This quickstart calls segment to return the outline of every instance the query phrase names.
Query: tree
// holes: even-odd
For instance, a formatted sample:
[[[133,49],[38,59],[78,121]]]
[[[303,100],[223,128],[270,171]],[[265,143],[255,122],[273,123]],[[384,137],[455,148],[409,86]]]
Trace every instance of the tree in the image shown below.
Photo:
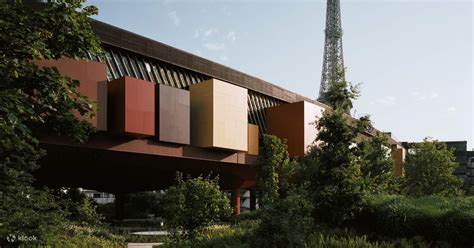
[[[382,133],[377,133],[376,136],[370,138],[362,141],[358,145],[360,154],[361,166],[361,170],[365,183],[366,191],[374,193],[379,193],[383,192],[390,193],[398,192],[398,183],[393,173],[394,165],[394,161],[390,155],[390,145],[388,142],[388,137]]]
[[[289,187],[290,182],[289,181],[296,168],[296,162],[290,161],[287,149],[286,141],[282,140],[275,136],[265,134],[262,140],[262,144],[259,157],[256,163],[257,179],[257,190],[261,205],[269,204],[280,197],[285,195]]]
[[[344,78],[344,72],[343,68],[336,68],[336,72],[335,77],[331,79],[329,87],[327,91],[323,92],[320,98],[320,101],[331,106],[335,109],[338,109],[342,111],[348,115],[353,106],[352,100],[357,98],[360,94],[359,89],[359,85],[353,85],[347,82]]]
[[[357,138],[359,134],[365,131],[368,125],[369,121],[368,117],[362,117],[359,119],[352,118],[349,114],[352,106],[352,100],[358,96],[358,88],[352,86],[340,76],[331,83],[325,97],[327,103],[331,105],[333,109],[327,109],[317,123],[316,126],[318,133],[316,140],[317,146],[312,147],[304,161],[309,164],[304,166],[309,169],[309,188],[312,193],[312,201],[315,209],[314,214],[316,218],[332,224],[339,224],[353,217],[356,212],[361,208],[363,189],[362,174],[360,168],[361,164],[358,156],[359,152],[357,144]]]
[[[0,237],[13,233],[38,235],[40,239],[58,223],[61,215],[58,205],[54,203],[54,199],[48,191],[35,189],[31,185],[33,178],[31,173],[38,168],[38,160],[46,153],[39,148],[39,142],[36,136],[38,131],[50,130],[58,134],[67,134],[77,141],[84,141],[93,129],[87,122],[78,120],[74,114],[90,115],[93,106],[86,97],[80,94],[76,89],[78,82],[59,75],[55,68],[40,68],[34,64],[34,60],[49,59],[57,59],[62,57],[85,58],[86,52],[100,54],[100,41],[91,30],[89,16],[98,13],[94,6],[82,7],[82,1],[58,2],[37,5],[24,3],[20,1],[7,1],[0,4],[0,76],[2,80],[0,84],[0,192],[2,199],[0,206]]]
[[[268,205],[263,206],[263,210],[261,216],[261,221],[256,231],[255,239],[253,245],[255,247],[303,247],[307,236],[313,231],[312,204],[307,195],[307,191],[302,188],[293,188],[287,192],[286,196],[275,201]]]
[[[461,193],[461,187],[463,183],[463,180],[453,175],[454,170],[459,166],[455,161],[453,151],[448,149],[446,144],[438,141],[425,138],[423,142],[414,144],[410,147],[405,166],[406,183],[405,188],[406,193],[416,196],[427,195],[457,195]]]
[[[164,200],[164,209],[167,225],[171,228],[173,236],[176,240],[195,238],[204,228],[209,226],[221,219],[229,217],[232,212],[229,200],[220,190],[218,183],[218,178],[211,179],[210,176],[204,177],[200,176],[195,178],[184,180],[181,173],[177,173],[176,180],[176,185],[169,188],[166,193]]]

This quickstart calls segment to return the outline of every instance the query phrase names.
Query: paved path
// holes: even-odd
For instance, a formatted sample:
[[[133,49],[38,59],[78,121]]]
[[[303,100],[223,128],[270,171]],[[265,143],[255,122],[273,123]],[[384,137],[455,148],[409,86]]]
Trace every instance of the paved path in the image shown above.
[[[143,231],[139,232],[134,232],[130,234],[139,235],[154,235],[152,236],[159,235],[167,235],[169,234],[168,231]]]
[[[130,248],[151,248],[156,245],[163,245],[163,243],[128,243],[127,247]]]

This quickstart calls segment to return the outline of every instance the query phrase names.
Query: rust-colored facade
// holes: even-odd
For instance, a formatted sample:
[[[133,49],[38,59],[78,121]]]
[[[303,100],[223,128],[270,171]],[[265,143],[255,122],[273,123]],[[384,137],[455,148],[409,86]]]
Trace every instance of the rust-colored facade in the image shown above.
[[[95,112],[95,118],[90,119],[81,117],[77,115],[80,118],[86,120],[99,130],[107,130],[107,66],[101,62],[79,60],[68,58],[63,58],[58,60],[36,60],[35,62],[38,66],[47,67],[56,67],[61,75],[68,75],[71,79],[80,81],[78,89],[79,92],[87,96],[92,101],[96,103],[97,109]]]
[[[109,120],[108,125],[108,130],[119,134],[123,134],[140,137],[147,136],[153,136],[155,132],[155,87],[153,83],[126,76],[119,79],[114,80],[108,83],[107,87],[108,103],[109,110],[108,115]]]
[[[102,40],[107,56],[103,58],[90,55],[91,61],[64,59],[56,61],[38,61],[39,66],[56,66],[60,73],[81,81],[79,90],[98,104],[97,119],[88,120],[100,131],[83,144],[75,144],[63,138],[46,135],[40,139],[42,145],[48,152],[37,175],[38,181],[53,187],[67,186],[88,188],[114,193],[164,189],[172,185],[177,171],[194,176],[211,173],[218,174],[221,187],[232,192],[231,201],[236,213],[240,213],[240,190],[254,187],[256,174],[253,164],[257,159],[261,134],[268,133],[287,139],[289,152],[292,157],[303,156],[317,134],[313,123],[327,106],[238,71],[160,43],[94,20],[93,28]],[[404,161],[398,154],[394,158]],[[367,131],[366,136],[374,134]],[[398,143],[391,139],[392,145]]]
[[[304,156],[307,151],[309,146],[313,143],[316,138],[317,134],[316,128],[314,124],[317,119],[322,115],[323,108],[311,103],[304,101],[297,102],[273,107],[266,109],[267,127],[268,133],[274,135],[287,141],[288,152],[291,157],[299,157]]]

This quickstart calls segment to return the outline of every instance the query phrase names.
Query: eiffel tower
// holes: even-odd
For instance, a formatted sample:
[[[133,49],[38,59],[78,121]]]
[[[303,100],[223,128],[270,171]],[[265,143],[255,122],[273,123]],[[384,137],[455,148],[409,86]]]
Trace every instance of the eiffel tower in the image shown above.
[[[343,78],[345,77],[344,72],[343,50],[342,37],[341,12],[340,11],[340,0],[327,0],[326,20],[325,39],[322,74],[318,100],[324,102],[323,95],[328,90],[330,82],[336,78],[338,73],[342,73]]]

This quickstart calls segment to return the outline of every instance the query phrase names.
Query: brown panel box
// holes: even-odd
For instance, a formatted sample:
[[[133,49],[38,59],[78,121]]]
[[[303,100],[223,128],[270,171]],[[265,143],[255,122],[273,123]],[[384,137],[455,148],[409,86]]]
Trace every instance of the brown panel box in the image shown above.
[[[68,58],[63,58],[56,60],[37,60],[33,62],[39,66],[48,67],[56,67],[61,75],[68,75],[71,79],[78,80],[80,83],[78,89],[79,92],[88,97],[91,101],[96,102],[97,106],[96,117],[92,119],[81,117],[79,118],[86,120],[99,130],[107,130],[107,65],[105,64],[93,61],[79,60]]]
[[[258,155],[259,153],[259,129],[258,125],[248,124],[248,154],[253,155]]]
[[[183,144],[190,144],[190,92],[185,90],[180,89],[160,84],[155,84],[155,91],[155,135],[158,139],[160,141]]]
[[[107,89],[108,95],[109,118],[108,127],[112,132],[124,134],[131,136],[135,136],[139,137],[144,136],[153,136],[155,133],[154,129],[155,113],[155,87],[153,83],[126,76],[109,82]]]
[[[299,156],[304,156],[308,148],[316,138],[317,132],[313,123],[315,122],[317,117],[321,116],[323,108],[314,104],[304,101],[293,103],[285,104],[265,109],[266,113],[267,132],[282,139],[286,139],[287,141],[289,155],[292,157]]]

